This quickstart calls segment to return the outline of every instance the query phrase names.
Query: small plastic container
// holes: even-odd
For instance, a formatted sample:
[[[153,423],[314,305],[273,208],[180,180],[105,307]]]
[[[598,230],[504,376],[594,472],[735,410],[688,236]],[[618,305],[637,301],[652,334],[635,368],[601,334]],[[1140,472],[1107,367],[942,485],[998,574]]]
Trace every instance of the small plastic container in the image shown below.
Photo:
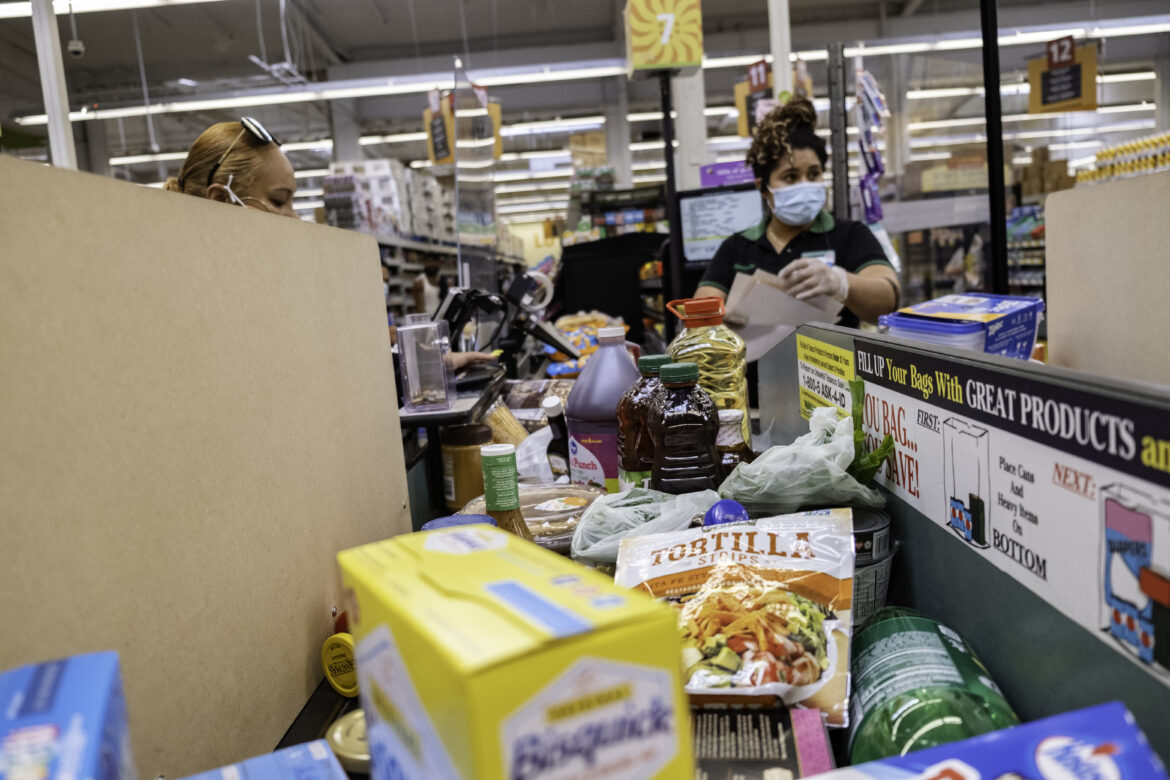
[[[901,309],[897,312],[879,318],[879,324],[889,335],[946,346],[1025,360],[1031,357],[1045,307],[1041,299],[1023,296],[1005,296],[982,293],[965,293],[945,296]]]
[[[520,509],[534,541],[541,546],[568,557],[573,534],[581,517],[594,501],[605,494],[604,490],[593,487],[559,484],[519,485]],[[482,515],[485,510],[485,496],[480,496],[469,502],[457,517]]]
[[[450,348],[448,325],[446,320],[433,321],[427,314],[411,314],[397,330],[398,345],[403,387],[403,403],[407,412],[439,411],[450,408],[456,397],[456,385],[449,356]]]

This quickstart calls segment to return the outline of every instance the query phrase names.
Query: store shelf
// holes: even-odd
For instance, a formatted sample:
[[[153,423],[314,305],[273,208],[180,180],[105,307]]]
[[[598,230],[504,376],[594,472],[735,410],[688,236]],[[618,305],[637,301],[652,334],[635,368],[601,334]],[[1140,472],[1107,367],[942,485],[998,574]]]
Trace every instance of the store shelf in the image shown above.
[[[661,321],[665,321],[665,313],[645,306],[642,309],[644,316]]]
[[[424,265],[416,263],[403,263],[400,267],[404,273],[420,273],[424,271]]]
[[[659,290],[663,289],[663,282],[661,277],[657,278],[640,280],[640,287],[644,290]]]
[[[1031,240],[1012,241],[1007,243],[1007,250],[1043,249],[1045,246],[1045,239],[1029,239]]]

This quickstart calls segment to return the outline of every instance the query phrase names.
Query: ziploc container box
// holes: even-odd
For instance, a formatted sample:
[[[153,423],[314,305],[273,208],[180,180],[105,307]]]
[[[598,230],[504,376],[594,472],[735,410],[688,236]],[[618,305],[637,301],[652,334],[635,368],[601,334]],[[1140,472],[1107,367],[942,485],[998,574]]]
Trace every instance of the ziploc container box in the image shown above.
[[[19,668],[0,674],[0,780],[135,780],[136,774],[129,742],[125,701],[120,676],[118,655],[114,652],[101,652],[61,659]]]
[[[1030,359],[1044,309],[1044,303],[1041,299],[1019,296],[1004,296],[981,293],[966,293],[946,296],[904,308],[879,318],[879,325],[888,328],[889,335],[1026,360]]]
[[[577,778],[683,778],[693,771],[688,707],[680,677],[677,631],[674,611],[644,595],[616,587],[611,580],[515,536],[484,524],[405,535],[338,554],[356,645],[358,677],[375,778],[570,780]]]
[[[1109,778],[1113,780],[1167,780],[1165,767],[1150,747],[1131,714],[1121,702],[1112,702],[1051,717],[954,743],[837,770],[818,776],[819,780],[977,780],[995,780],[999,778],[1027,778],[1031,780],[1063,780],[1077,778]],[[1163,728],[1165,723],[1153,723],[1152,728]]]
[[[259,756],[214,770],[190,776],[185,780],[348,780],[348,776],[325,740],[316,740]]]

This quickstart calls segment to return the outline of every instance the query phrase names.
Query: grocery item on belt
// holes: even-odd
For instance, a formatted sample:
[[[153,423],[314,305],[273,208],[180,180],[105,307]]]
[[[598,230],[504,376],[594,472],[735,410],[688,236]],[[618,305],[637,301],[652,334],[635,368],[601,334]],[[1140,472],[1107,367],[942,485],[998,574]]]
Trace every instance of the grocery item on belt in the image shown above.
[[[770,514],[790,512],[811,506],[838,506],[847,505],[879,508],[884,505],[884,498],[877,490],[861,484],[847,472],[855,457],[854,423],[850,417],[838,419],[835,408],[820,408],[813,411],[810,421],[810,433],[800,437],[791,444],[772,447],[761,454],[751,463],[740,464],[718,489],[722,497],[736,499],[754,514]]]
[[[879,324],[893,336],[1026,360],[1030,358],[1045,307],[1043,300],[1034,297],[999,295],[976,292],[949,295],[903,308],[879,318]]]
[[[505,382],[503,394],[506,406],[511,410],[513,414],[530,433],[546,426],[545,415],[541,407],[542,402],[549,397],[559,397],[563,407],[575,381],[571,379],[556,380],[509,380]]]
[[[616,564],[621,541],[628,537],[660,533],[688,528],[698,519],[700,523],[704,515],[719,499],[718,494],[710,490],[676,496],[645,488],[635,488],[599,498],[583,515],[572,538],[572,557],[586,564],[603,566]]]
[[[527,429],[522,426],[510,410],[500,400],[496,400],[491,406],[484,417],[483,422],[491,428],[492,434],[492,442],[498,444],[510,444],[517,447],[529,435]]]
[[[698,386],[699,372],[695,363],[671,363],[660,367],[661,389],[653,399],[648,416],[649,432],[654,444],[654,456],[650,479],[650,488],[673,494],[681,494],[716,489],[723,480],[723,470],[716,444],[719,426],[717,412],[708,393]]]
[[[694,710],[692,725],[696,766],[695,780],[778,780],[813,776],[831,770],[834,765],[827,733],[819,711],[779,708],[765,709]]]
[[[656,396],[661,390],[659,371],[662,366],[674,362],[667,355],[651,355],[638,358],[637,366],[641,376],[622,396],[617,405],[619,468],[619,490],[627,490],[632,487],[643,487],[649,478],[655,455],[655,443],[648,429],[651,406]]]
[[[953,743],[837,770],[821,776],[825,780],[931,780],[935,779],[978,780],[1052,780],[1068,778],[1110,778],[1114,780],[1167,780],[1166,770],[1133,717],[1121,702],[1110,702],[1024,724]],[[1163,728],[1165,723],[1146,723],[1148,729]]]
[[[961,636],[949,628],[906,608],[892,607],[878,612],[854,641],[853,672],[854,697],[849,749],[851,763],[860,763],[952,742],[1017,724],[1018,720],[989,673]]]
[[[520,511],[535,542],[543,547],[568,556],[573,534],[581,518],[593,503],[605,494],[602,489],[586,486],[559,484],[546,484],[530,485],[520,484],[519,489]],[[481,514],[485,511],[484,497],[480,496],[469,502],[462,510],[463,515]]]
[[[493,442],[493,431],[487,424],[446,426],[440,430],[441,450],[445,506],[455,512],[469,500],[483,491],[482,465],[480,459],[480,446]]]
[[[823,710],[830,726],[848,726],[848,689],[853,563],[850,509],[831,509],[762,519],[753,524],[711,526],[626,539],[621,544],[615,581],[620,585],[645,591],[672,604],[677,610],[687,691],[699,703],[749,696],[779,697],[786,704]]]
[[[724,310],[723,302],[718,297],[672,301],[666,306],[669,311],[679,317],[685,327],[668,346],[667,352],[676,362],[691,362],[698,365],[700,375],[699,384],[710,396],[717,409],[738,409],[743,412],[742,431],[744,441],[751,441],[746,368],[746,343],[723,322]]]
[[[372,780],[407,777],[431,780],[548,780],[552,778],[619,777],[672,780],[689,776],[692,770],[689,713],[677,661],[677,629],[672,611],[641,594],[616,587],[610,579],[497,529],[480,525],[399,536],[338,554],[357,646],[358,675],[372,761]]]
[[[625,330],[620,327],[599,329],[599,347],[583,370],[569,397],[565,412],[570,438],[569,446],[571,479],[573,483],[597,485],[612,493],[618,492],[618,427],[617,408],[620,398],[639,377],[638,370],[625,345]]]
[[[119,658],[116,652],[98,652],[25,666],[0,673],[0,778],[19,780],[26,778],[120,778],[133,780],[136,774],[129,739],[126,706],[120,674]],[[17,632],[17,627],[5,626],[6,632]]]
[[[532,536],[519,509],[520,505],[515,450],[514,446],[509,444],[491,444],[481,447],[481,457],[485,491],[484,498],[485,502],[484,513],[494,519],[499,528],[531,541]]]
[[[349,780],[326,740],[318,739],[252,758],[214,770],[190,776],[184,780],[238,780],[243,777],[249,780]]]

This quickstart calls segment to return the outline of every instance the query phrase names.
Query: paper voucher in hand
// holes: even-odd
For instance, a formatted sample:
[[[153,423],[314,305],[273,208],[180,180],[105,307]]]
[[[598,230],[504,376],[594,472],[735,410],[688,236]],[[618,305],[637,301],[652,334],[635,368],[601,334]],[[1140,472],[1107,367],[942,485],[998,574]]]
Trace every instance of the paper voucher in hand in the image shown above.
[[[811,322],[835,323],[843,304],[826,296],[821,296],[805,301],[798,300],[785,292],[778,275],[758,270],[752,275],[737,273],[726,301],[726,322],[746,342],[748,362],[757,360],[788,336],[800,325]]]

